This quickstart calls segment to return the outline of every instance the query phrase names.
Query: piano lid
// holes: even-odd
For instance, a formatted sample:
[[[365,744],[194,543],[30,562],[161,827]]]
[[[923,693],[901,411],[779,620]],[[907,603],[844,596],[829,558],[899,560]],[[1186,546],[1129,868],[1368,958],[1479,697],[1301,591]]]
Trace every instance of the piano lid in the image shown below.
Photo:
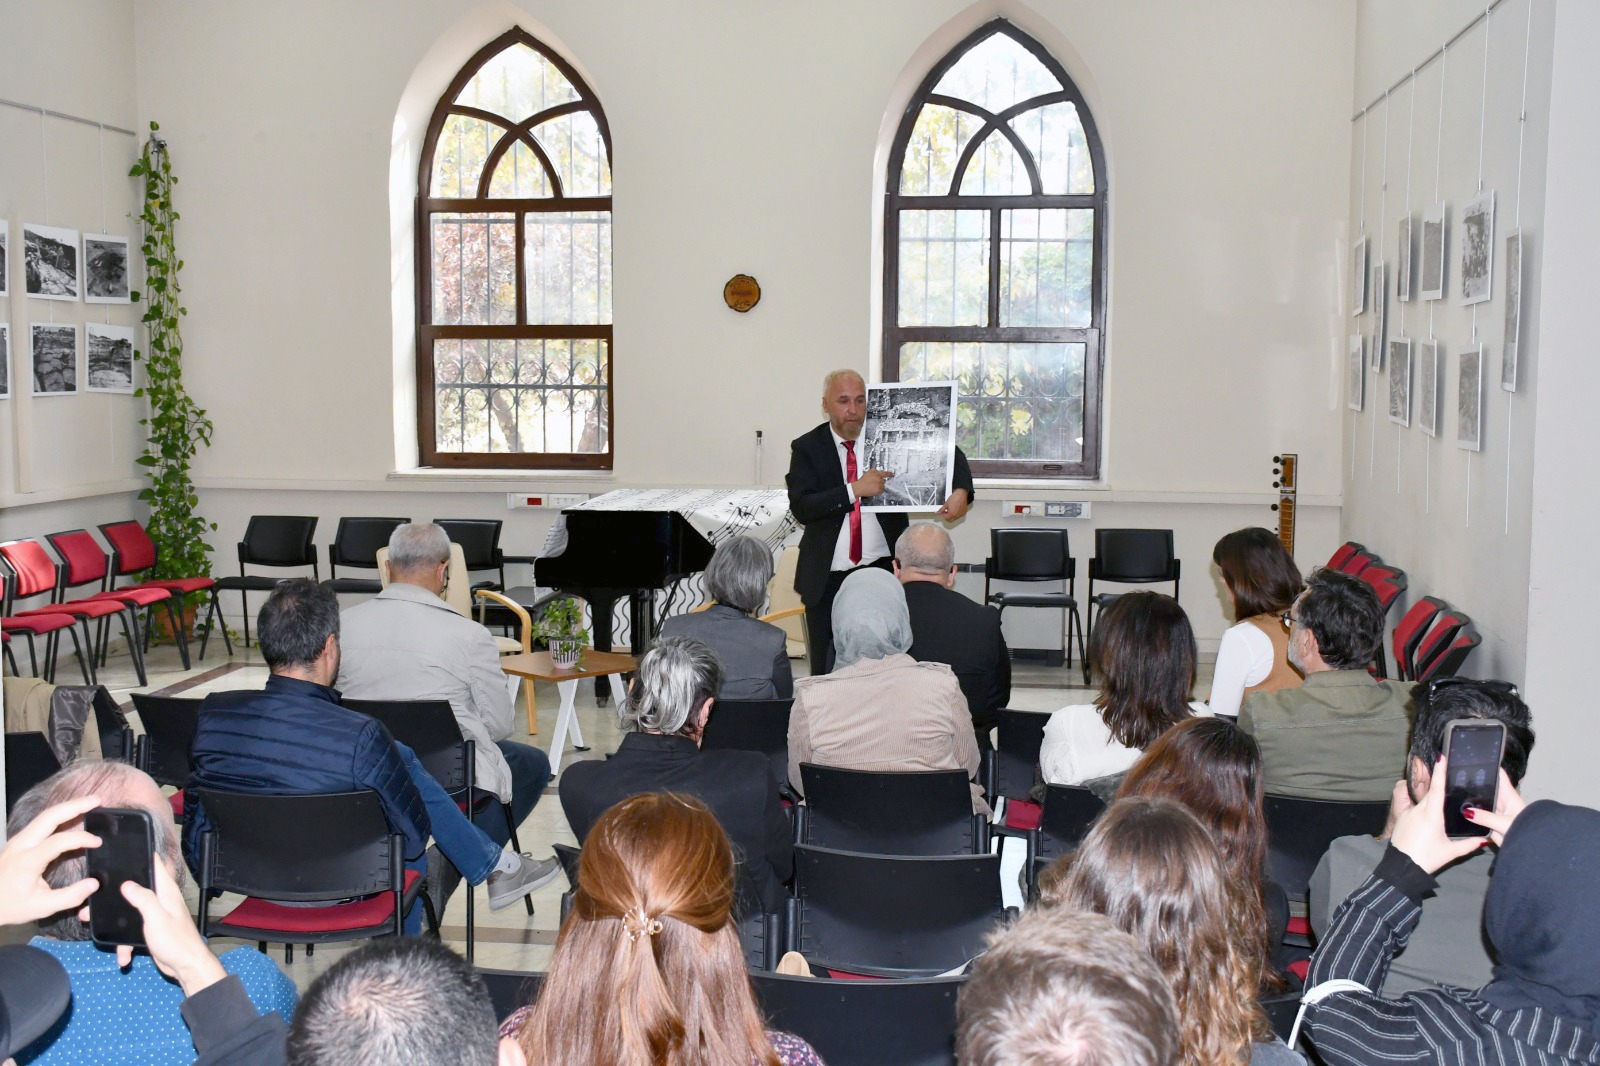
[[[775,552],[797,526],[789,511],[787,493],[781,489],[618,489],[593,498],[563,512],[567,514],[598,511],[671,512],[679,514],[714,547],[729,538],[741,535],[753,536]]]

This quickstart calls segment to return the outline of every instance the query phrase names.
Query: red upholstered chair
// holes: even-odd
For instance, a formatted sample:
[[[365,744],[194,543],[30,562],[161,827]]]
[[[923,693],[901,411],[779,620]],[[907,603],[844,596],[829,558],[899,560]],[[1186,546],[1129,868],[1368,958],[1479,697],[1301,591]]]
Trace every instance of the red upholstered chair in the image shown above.
[[[1365,546],[1355,542],[1346,542],[1333,552],[1325,566],[1330,569],[1340,570],[1353,555],[1366,552]]]
[[[88,623],[120,616],[141,687],[147,684],[136,626],[131,619],[132,610],[119,601],[98,599],[65,600],[58,591],[58,567],[41,545],[32,541],[14,541],[0,544],[0,558],[12,571],[11,597],[24,599],[43,595],[52,598],[49,604],[27,609],[7,609],[7,614],[19,619],[42,615],[69,615],[82,626],[88,653],[90,684],[96,683],[94,652],[96,645]]]
[[[47,534],[46,540],[64,564],[58,585],[63,595],[72,589],[85,585],[97,586],[88,598],[116,600],[126,605],[136,614],[141,607],[145,611],[142,652],[148,649],[153,613],[158,604],[163,607],[172,623],[172,631],[176,634],[181,658],[185,669],[190,666],[187,644],[175,606],[175,597],[170,589],[152,586],[129,586],[118,589],[111,588],[109,557],[86,529]],[[104,664],[103,649],[100,663]]]
[[[85,684],[91,684],[89,665],[76,631],[76,619],[67,614],[31,614],[26,617],[10,617],[12,579],[5,567],[0,566],[0,634],[4,635],[7,644],[6,653],[14,673],[19,673],[14,655],[9,643],[12,637],[20,637],[28,644],[31,672],[51,682],[55,679],[59,634],[64,631],[71,637],[82,671]],[[45,637],[44,673],[40,673],[40,664],[34,637]]]
[[[1379,557],[1362,549],[1351,554],[1338,569],[1353,576],[1359,576],[1366,568],[1379,562]]]
[[[1385,615],[1404,591],[1408,588],[1408,579],[1404,571],[1376,563],[1362,570],[1358,576],[1374,590]],[[1388,677],[1388,668],[1384,650],[1381,641],[1378,647],[1376,661],[1379,677]]]
[[[182,596],[200,592],[210,592],[210,601],[207,611],[206,637],[210,631],[210,619],[213,614],[220,620],[220,609],[214,580],[206,576],[195,576],[137,581],[138,576],[155,567],[158,559],[157,547],[141,524],[134,520],[99,525],[100,532],[112,549],[111,565],[114,586],[116,578],[130,578],[134,587],[148,586],[168,589]],[[224,624],[221,634],[231,657],[231,642]],[[206,636],[202,637],[199,659],[204,660]]]
[[[1481,643],[1481,637],[1472,625],[1468,624],[1460,629],[1450,643],[1423,668],[1417,679],[1420,682],[1455,676],[1472,650]]]
[[[1392,644],[1398,680],[1414,680],[1417,649],[1425,633],[1440,613],[1449,609],[1447,602],[1434,597],[1424,597],[1411,606],[1395,626],[1392,637]]]
[[[1471,621],[1468,615],[1453,609],[1441,611],[1432,625],[1425,633],[1418,644],[1413,662],[1412,680],[1422,680],[1428,676],[1434,660],[1450,647],[1458,635]]]

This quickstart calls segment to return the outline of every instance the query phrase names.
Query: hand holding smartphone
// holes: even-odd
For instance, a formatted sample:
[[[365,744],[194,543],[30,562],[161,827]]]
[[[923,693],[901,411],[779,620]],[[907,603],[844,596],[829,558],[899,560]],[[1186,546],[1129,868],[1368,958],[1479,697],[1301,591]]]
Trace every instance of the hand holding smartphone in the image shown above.
[[[1475,718],[1455,719],[1447,724],[1444,742],[1445,760],[1442,771],[1446,775],[1443,814],[1446,834],[1451,840],[1489,836],[1489,826],[1466,819],[1464,812],[1468,806],[1494,812],[1497,805],[1500,770],[1506,735],[1505,726],[1497,721]],[[1432,787],[1440,787],[1441,783],[1435,780]]]
[[[101,845],[87,851],[87,875],[99,882],[89,901],[91,936],[96,945],[111,947],[122,945],[146,947],[143,920],[139,911],[124,898],[121,889],[123,882],[131,881],[147,889],[154,889],[154,829],[151,814],[143,809],[98,807],[88,811],[84,817],[85,830],[101,838]]]

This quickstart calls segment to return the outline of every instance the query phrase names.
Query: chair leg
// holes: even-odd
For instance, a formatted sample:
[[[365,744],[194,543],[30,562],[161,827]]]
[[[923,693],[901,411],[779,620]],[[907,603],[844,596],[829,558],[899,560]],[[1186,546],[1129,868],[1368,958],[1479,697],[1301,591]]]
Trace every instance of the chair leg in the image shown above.
[[[244,639],[243,644],[244,648],[248,649],[250,645],[250,622],[247,592],[241,589],[241,601],[244,618]]]
[[[148,687],[148,680],[143,661],[137,627],[137,616],[135,610],[131,608],[123,612],[120,616],[140,687]]]
[[[88,664],[85,673],[86,683],[92,686],[98,683],[95,659],[95,643],[87,619],[80,619],[85,641],[83,648],[79,653],[80,665]],[[75,648],[77,648],[77,637],[74,631],[74,638]],[[87,659],[83,656],[82,650],[87,650]]]
[[[293,960],[293,945],[288,943],[284,944],[284,956],[286,964],[292,964]]]
[[[502,811],[510,829],[509,838],[512,849],[518,855],[522,854],[516,826],[513,820],[511,805],[502,801]],[[527,914],[531,917],[534,913],[534,906],[530,896],[523,896]],[[527,684],[531,687],[533,681],[529,680]]]
[[[12,649],[8,643],[3,646],[3,652],[5,661],[9,663],[12,675],[19,677],[21,676],[20,669],[16,660]]]

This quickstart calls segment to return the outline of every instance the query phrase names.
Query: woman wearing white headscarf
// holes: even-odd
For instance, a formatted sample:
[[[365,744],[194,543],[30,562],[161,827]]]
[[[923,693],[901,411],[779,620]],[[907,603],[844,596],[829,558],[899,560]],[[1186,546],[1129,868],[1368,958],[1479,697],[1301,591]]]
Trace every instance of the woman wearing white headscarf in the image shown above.
[[[845,579],[832,605],[835,662],[831,674],[797,680],[789,733],[789,779],[798,792],[801,762],[869,771],[918,771],[960,769],[975,779],[980,760],[967,703],[952,670],[945,664],[917,662],[907,654],[913,640],[903,587],[888,571],[865,567]],[[977,784],[972,784],[973,810],[986,815],[990,812]]]

